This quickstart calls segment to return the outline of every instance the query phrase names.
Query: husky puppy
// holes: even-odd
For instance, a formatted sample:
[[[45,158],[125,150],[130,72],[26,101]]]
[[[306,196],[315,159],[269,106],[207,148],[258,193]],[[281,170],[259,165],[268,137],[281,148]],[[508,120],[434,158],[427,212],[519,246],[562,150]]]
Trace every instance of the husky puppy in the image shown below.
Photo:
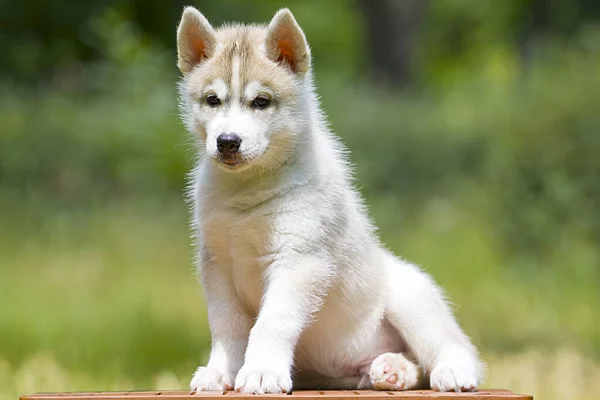
[[[289,392],[292,388],[405,390],[427,386],[440,391],[475,391],[481,377],[481,365],[475,348],[459,327],[441,291],[429,275],[385,250],[377,239],[361,198],[353,185],[351,168],[342,145],[329,129],[316,95],[311,72],[311,53],[304,34],[289,9],[279,10],[267,26],[231,24],[215,29],[197,9],[186,6],[177,32],[178,66],[183,75],[179,86],[182,121],[198,143],[199,161],[192,174],[191,192],[198,270],[205,291],[212,342],[209,362],[196,370],[190,385],[196,391],[219,391],[231,389],[254,394]]]

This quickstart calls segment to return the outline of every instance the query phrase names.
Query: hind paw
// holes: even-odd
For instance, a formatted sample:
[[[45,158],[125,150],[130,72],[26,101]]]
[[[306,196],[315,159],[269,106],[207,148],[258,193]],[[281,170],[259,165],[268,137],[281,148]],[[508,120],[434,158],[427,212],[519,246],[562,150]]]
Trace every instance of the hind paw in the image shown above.
[[[415,364],[406,359],[403,354],[397,353],[384,353],[376,358],[372,363],[369,374],[371,383],[374,389],[381,390],[408,390],[416,387],[419,379],[419,374],[418,369]]]

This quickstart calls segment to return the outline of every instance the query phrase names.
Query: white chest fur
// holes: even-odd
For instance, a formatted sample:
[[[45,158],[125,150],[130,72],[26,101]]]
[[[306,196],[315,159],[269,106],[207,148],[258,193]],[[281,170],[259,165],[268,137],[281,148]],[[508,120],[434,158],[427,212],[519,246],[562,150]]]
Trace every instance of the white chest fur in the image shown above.
[[[264,270],[272,261],[269,248],[270,236],[268,216],[262,215],[258,212],[248,213],[232,210],[219,210],[203,216],[200,222],[205,250],[220,269],[226,273],[237,296],[253,315],[257,316],[263,291],[262,278]]]

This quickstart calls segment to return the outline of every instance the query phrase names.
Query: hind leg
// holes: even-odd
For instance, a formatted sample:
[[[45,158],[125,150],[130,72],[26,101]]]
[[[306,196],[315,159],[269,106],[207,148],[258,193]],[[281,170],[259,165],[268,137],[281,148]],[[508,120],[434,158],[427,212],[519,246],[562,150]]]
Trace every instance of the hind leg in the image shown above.
[[[410,390],[415,388],[419,385],[420,375],[418,367],[410,361],[401,353],[384,353],[377,357],[372,363],[370,369],[369,376],[372,387],[377,390]]]
[[[390,283],[387,313],[386,318],[400,333],[428,379],[432,389],[442,391],[468,391],[475,390],[481,378],[482,366],[478,358],[477,351],[468,338],[459,327],[439,288],[429,276],[413,265],[405,263],[386,253],[385,258]]]

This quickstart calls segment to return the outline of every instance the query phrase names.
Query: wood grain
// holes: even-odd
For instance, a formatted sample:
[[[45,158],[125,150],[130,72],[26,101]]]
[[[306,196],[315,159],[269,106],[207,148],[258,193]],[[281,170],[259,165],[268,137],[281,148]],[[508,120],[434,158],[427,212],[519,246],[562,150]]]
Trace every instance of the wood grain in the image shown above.
[[[450,392],[437,392],[429,390],[407,391],[366,391],[362,390],[326,391],[295,391],[289,394],[251,395],[243,394],[232,391],[222,392],[200,392],[196,393],[187,391],[141,391],[119,392],[84,392],[62,393],[43,393],[21,396],[19,400],[150,400],[193,400],[199,398],[203,400],[225,400],[234,396],[237,400],[249,400],[266,399],[275,397],[296,398],[300,400],[325,400],[329,398],[337,400],[357,400],[364,398],[371,400],[421,400],[431,399],[450,400],[533,400],[533,396],[517,394],[507,390],[495,389],[497,390],[481,390],[477,392],[454,393]]]

